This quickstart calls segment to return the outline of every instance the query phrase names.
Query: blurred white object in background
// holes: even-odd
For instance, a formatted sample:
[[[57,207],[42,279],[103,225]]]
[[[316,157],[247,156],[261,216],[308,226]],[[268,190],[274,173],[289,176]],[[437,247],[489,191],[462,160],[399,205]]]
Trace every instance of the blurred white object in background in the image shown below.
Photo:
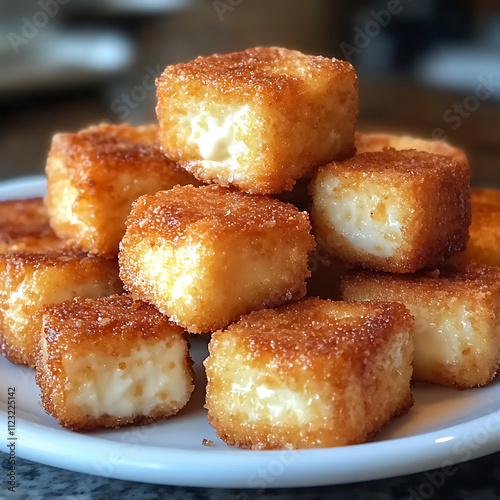
[[[49,4],[35,0],[23,2],[8,2],[0,0],[2,11],[0,30],[5,36],[0,37],[0,93],[18,94],[65,88],[100,83],[112,76],[131,68],[137,48],[137,43],[132,32],[118,20],[126,16],[132,16],[137,26],[141,26],[139,20],[171,13],[184,9],[192,4],[193,0],[56,0]],[[82,18],[87,25],[97,18],[105,18],[105,22],[111,22],[112,28],[101,27],[93,29],[81,28],[75,29],[68,26]]]
[[[26,43],[20,51],[14,57],[6,58],[2,57],[0,76],[0,92],[17,93],[80,85],[85,84],[108,77],[126,68],[132,60],[134,53],[133,45],[128,37],[120,33],[109,31],[73,31],[69,32],[47,27]],[[2,47],[6,53],[14,53],[12,47]]]
[[[500,99],[500,16],[494,16],[479,22],[478,36],[467,44],[444,44],[436,47],[422,57],[415,68],[415,75],[417,79],[430,85],[471,94],[476,92],[481,85],[485,88],[484,95],[488,92],[488,98]]]
[[[84,67],[98,71],[112,72],[120,69],[129,63],[132,52],[132,47],[127,36],[112,32],[98,32],[90,31],[84,32],[58,33],[46,40],[40,62],[49,66],[69,66]]]
[[[486,50],[482,46],[458,45],[445,45],[436,48],[420,60],[415,69],[415,77],[429,85],[467,93],[473,93],[480,83],[484,80],[489,83],[490,95],[494,98],[500,99],[500,52],[496,50]]]
[[[79,4],[83,6],[87,9],[91,8],[98,12],[99,11],[112,14],[156,14],[172,12],[186,7],[192,3],[192,0],[80,0],[74,4]]]

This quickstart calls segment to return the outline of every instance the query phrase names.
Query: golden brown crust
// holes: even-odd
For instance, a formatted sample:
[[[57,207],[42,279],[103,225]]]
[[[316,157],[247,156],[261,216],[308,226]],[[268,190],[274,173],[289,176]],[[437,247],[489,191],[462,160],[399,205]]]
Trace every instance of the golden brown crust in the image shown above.
[[[79,293],[89,293],[95,295],[120,292],[122,288],[118,275],[117,262],[79,252],[54,252],[34,253],[23,251],[19,251],[0,255],[0,353],[12,362],[34,367],[35,363],[34,352],[36,320],[34,316],[40,307],[49,302],[57,301],[57,296],[64,300]],[[12,302],[16,293],[16,300]]]
[[[358,109],[358,84],[354,68],[347,62],[316,56],[307,56],[299,52],[275,47],[259,47],[236,53],[199,58],[191,62],[168,66],[157,81],[158,95],[157,115],[160,127],[160,140],[167,154],[205,183],[213,182],[226,187],[234,186],[252,194],[271,194],[291,189],[299,178],[310,175],[321,165],[335,159],[342,159],[354,154],[354,130]],[[244,152],[228,154],[233,159],[215,160],[216,167],[207,162],[210,158],[202,154],[199,145],[189,139],[193,134],[192,121],[196,115],[222,122],[243,109],[245,116],[237,121],[244,130],[235,135],[236,142],[246,145]]]
[[[35,199],[17,200],[0,202],[0,253],[19,250],[24,250],[33,252],[60,249],[64,248],[64,242],[57,237],[49,225],[49,218],[41,198],[33,198]]]
[[[240,316],[255,309],[279,305],[287,301],[301,298],[306,292],[305,279],[309,274],[307,268],[307,255],[315,247],[307,214],[296,208],[268,197],[254,196],[216,186],[193,187],[186,186],[140,198],[134,205],[127,222],[127,231],[123,239],[119,260],[121,277],[126,287],[136,298],[152,302],[162,312],[192,333],[212,331],[225,326]]]
[[[138,415],[126,417],[116,417],[108,415],[103,415],[97,418],[88,416],[84,416],[78,421],[70,420],[59,417],[48,395],[42,389],[41,394],[42,405],[47,413],[57,419],[60,425],[73,431],[86,432],[97,429],[112,428],[116,429],[127,426],[148,425],[170,417],[178,413],[186,404],[171,406],[167,410],[160,408],[152,410],[150,414],[146,415]],[[37,383],[39,383],[37,374]]]
[[[55,305],[46,306],[38,312],[37,316],[41,326],[37,334],[37,364],[36,381],[41,390],[41,401],[45,411],[55,417],[62,426],[73,430],[86,431],[98,428],[111,427],[116,428],[128,425],[142,425],[174,415],[185,405],[187,401],[175,401],[155,407],[147,415],[139,414],[115,416],[104,413],[98,416],[91,416],[69,399],[69,393],[76,390],[86,375],[83,371],[76,380],[65,372],[65,360],[72,359],[76,361],[78,357],[87,353],[92,354],[99,359],[120,358],[125,368],[132,350],[154,344],[158,350],[164,342],[166,350],[174,342],[181,340],[185,343],[184,376],[193,380],[192,360],[189,356],[189,343],[183,338],[183,330],[172,323],[152,306],[123,295],[114,295],[94,300],[78,298]],[[190,392],[194,389],[191,383]]]
[[[473,262],[445,265],[438,269],[422,271],[409,275],[401,275],[363,270],[355,270],[349,271],[342,277],[342,285],[343,291],[352,284],[361,283],[372,283],[392,289],[396,286],[415,286],[420,290],[419,295],[423,300],[433,293],[451,294],[486,293],[493,288],[500,290],[500,269]]]
[[[117,355],[117,342],[119,342],[120,355],[128,356],[131,350],[137,348],[142,340],[176,339],[183,334],[183,329],[170,322],[168,318],[160,313],[150,304],[135,300],[126,295],[114,295],[97,299],[87,299],[77,298],[57,304],[44,306],[37,312],[37,319],[42,327],[35,333],[38,345],[36,362],[51,365],[53,371],[48,378],[54,376],[61,362],[61,357],[67,350],[78,349],[79,345],[84,344],[86,349],[90,348],[100,355]],[[49,351],[39,347],[43,338],[51,346]]]
[[[257,47],[241,51],[222,55],[216,54],[206,57],[200,57],[188,63],[181,63],[167,67],[158,82],[158,97],[169,91],[163,83],[172,77],[179,78],[188,82],[192,81],[197,82],[206,87],[212,87],[225,95],[235,95],[252,97],[256,94],[268,94],[276,99],[285,100],[283,93],[290,86],[297,92],[303,85],[300,79],[301,66],[307,64],[308,69],[313,75],[320,76],[324,71],[332,72],[332,77],[341,80],[352,73],[352,65],[344,61],[318,56],[307,56],[298,51],[290,50],[277,47]]]
[[[381,151],[357,154],[341,162],[332,162],[330,169],[334,171],[342,170],[347,170],[359,173],[367,177],[374,173],[382,173],[401,183],[406,180],[420,177],[423,175],[441,178],[445,174],[454,174],[458,171],[467,171],[467,166],[458,161],[442,155],[433,154],[421,151],[411,150],[397,150],[393,148],[386,148]]]
[[[293,206],[265,196],[254,196],[235,190],[231,190],[215,185],[197,188],[192,186],[176,186],[170,190],[139,198],[134,204],[132,211],[127,221],[128,232],[137,231],[144,232],[144,228],[158,237],[169,240],[186,238],[187,233],[204,237],[208,234],[214,239],[223,234],[235,237],[242,233],[249,235],[271,228],[278,228],[291,236],[310,228],[307,215]]]
[[[490,370],[488,374],[480,379],[476,379],[474,383],[455,380],[448,374],[449,370],[447,366],[443,364],[441,365],[436,365],[435,367],[427,377],[417,380],[420,382],[440,385],[452,388],[458,390],[465,390],[483,387],[488,385],[497,377],[500,366],[500,361],[497,368]]]
[[[129,295],[114,295],[97,299],[77,298],[57,304],[44,306],[38,313],[40,318],[44,317],[45,325],[45,337],[49,343],[57,343],[60,337],[64,337],[70,340],[73,345],[82,342],[90,342],[98,344],[101,353],[109,351],[105,345],[120,339],[124,342],[138,342],[142,339],[158,338],[159,332],[164,336],[164,330],[169,329],[173,335],[179,335],[183,333],[183,329],[172,323],[153,306],[145,302],[133,300]],[[82,323],[86,325],[83,331],[78,331]],[[79,335],[73,335],[77,330]]]
[[[493,189],[487,189],[471,188],[471,199],[474,204],[474,208],[476,213],[481,216],[484,216],[492,212],[498,212],[500,209],[500,191]]]
[[[393,413],[389,415],[383,420],[379,420],[373,430],[369,432],[366,438],[363,442],[366,442],[370,440],[385,426],[395,417],[402,416],[408,413],[413,407],[415,403],[415,400],[411,391],[409,390],[407,394],[396,407]],[[358,444],[357,442],[352,444]]]
[[[367,134],[356,132],[355,137],[355,143],[358,154],[369,152],[379,151],[386,148],[393,148],[397,150],[415,150],[452,157],[456,160],[463,162],[468,163],[465,153],[460,149],[445,142],[428,140],[407,136],[402,136],[386,134]]]
[[[174,178],[177,182],[198,183],[194,178],[166,157],[157,142],[151,142],[150,133],[141,133],[140,130],[126,125],[114,125],[105,124],[97,126],[93,126],[76,133],[61,133],[54,136],[51,150],[49,156],[63,157],[70,178],[75,187],[97,196],[104,195],[111,190],[111,186],[115,177],[126,172],[144,175],[153,174]]]
[[[25,251],[21,251],[11,252],[0,256],[0,260],[3,262],[8,273],[13,272],[17,275],[23,271],[23,267],[28,266],[33,270],[37,270],[48,266],[49,267],[71,263],[82,262],[87,260],[99,262],[102,258],[80,251],[71,251],[67,250],[62,252],[54,251],[47,251],[43,253],[33,253]],[[78,270],[76,265],[74,269]]]
[[[27,357],[23,351],[12,344],[11,345],[11,341],[6,338],[3,333],[3,329],[0,329],[0,354],[6,358],[10,362],[14,364],[21,364],[25,365],[28,364]]]
[[[135,128],[125,125],[100,125],[83,130],[75,134],[57,134],[53,139],[46,169],[48,181],[48,195],[45,201],[50,217],[50,222],[55,232],[71,246],[106,257],[117,256],[119,242],[125,231],[125,221],[133,201],[143,194],[153,193],[161,189],[168,189],[177,184],[199,184],[195,178],[166,157],[156,142],[156,128],[151,126]]]
[[[5,228],[22,230],[23,229],[31,230],[32,226],[45,227],[49,226],[48,216],[44,207],[42,198],[33,198],[31,199],[25,199],[5,201],[0,202],[0,228]]]
[[[276,358],[275,362],[285,365],[293,364],[296,369],[304,362],[309,369],[311,360],[304,358],[304,353],[313,356],[321,356],[325,360],[346,356],[359,363],[366,358],[368,352],[373,352],[404,326],[412,323],[412,318],[405,307],[394,302],[381,303],[337,302],[315,298],[307,298],[300,301],[283,306],[277,309],[255,311],[243,317],[223,331],[219,330],[212,335],[212,345],[216,346],[219,339],[233,331],[242,338],[253,359],[263,358],[270,355]],[[275,339],[279,331],[279,342]]]
[[[217,415],[209,412],[208,417],[209,424],[217,431],[217,436],[228,445],[236,446],[243,449],[260,450],[264,449],[269,450],[277,450],[284,449],[282,439],[279,437],[269,439],[273,431],[272,427],[262,426],[259,430],[260,437],[257,439],[242,434],[234,433],[232,429],[227,432],[223,432],[220,420]],[[409,390],[407,396],[399,403],[394,412],[386,416],[384,420],[379,420],[370,431],[365,435],[342,443],[343,446],[362,444],[368,441],[374,436],[395,417],[404,415],[410,411],[414,404],[414,399],[412,394]],[[287,449],[294,449],[294,446],[290,445],[285,447]],[[301,446],[307,449],[311,446]]]
[[[406,308],[393,303],[358,303],[336,302],[311,298],[273,310],[253,312],[227,328],[213,334],[209,346],[209,356],[204,363],[208,379],[206,405],[210,424],[216,429],[218,436],[228,443],[251,449],[284,449],[330,447],[363,442],[393,416],[408,410],[413,401],[409,387],[413,349],[411,330],[413,319]]]
[[[471,189],[472,221],[470,228],[469,227],[470,236],[467,248],[463,255],[467,259],[472,259],[487,265],[500,266],[500,191],[489,189]]]
[[[96,126],[90,126],[87,131],[96,136],[113,136],[130,142],[148,144],[159,145],[158,128],[157,124],[151,124],[135,127],[132,126],[126,123],[118,124],[111,124],[103,123]]]
[[[470,172],[467,164],[445,156],[412,150],[399,151],[390,148],[380,151],[360,154],[341,162],[333,162],[320,168],[310,187],[313,200],[311,215],[315,235],[331,246],[334,256],[349,266],[361,266],[372,270],[399,273],[411,273],[427,267],[434,267],[466,247],[471,216],[469,184]],[[331,227],[323,208],[319,207],[315,200],[323,188],[324,182],[336,177],[350,189],[362,192],[365,184],[370,182],[378,185],[378,195],[391,194],[401,199],[400,209],[407,211],[400,230],[405,242],[392,255],[379,256],[355,247],[349,243]]]

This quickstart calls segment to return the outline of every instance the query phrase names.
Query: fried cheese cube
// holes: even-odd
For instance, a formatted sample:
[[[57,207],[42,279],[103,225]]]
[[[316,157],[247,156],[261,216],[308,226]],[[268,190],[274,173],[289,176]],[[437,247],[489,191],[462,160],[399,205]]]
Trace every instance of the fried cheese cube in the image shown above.
[[[118,252],[119,243],[125,231],[125,222],[133,201],[143,194],[152,194],[160,190],[168,189],[178,184],[199,183],[192,176],[167,158],[153,141],[156,135],[156,128],[149,126],[136,129],[127,125],[101,125],[86,129],[75,134],[66,133],[54,135],[47,163],[48,194],[46,200],[51,225],[58,236],[77,249],[107,257],[115,257]]]
[[[282,203],[269,197],[255,196],[214,185],[196,188],[191,186],[179,187],[150,196],[144,196],[135,202],[127,223],[127,231],[121,243],[120,261],[120,276],[126,287],[136,298],[150,302],[173,321],[192,333],[213,331],[226,326],[241,315],[260,308],[276,306],[289,300],[301,298],[306,293],[305,278],[309,276],[307,265],[308,253],[315,247],[307,213],[301,212],[293,205]]]
[[[157,111],[160,141],[167,155],[206,183],[214,182],[225,187],[234,186],[253,194],[271,194],[291,189],[297,179],[313,174],[318,166],[333,160],[346,158],[354,153],[354,132],[358,109],[358,86],[356,74],[350,63],[318,56],[308,56],[296,51],[273,47],[257,47],[240,52],[199,58],[190,62],[167,67],[157,82]]]
[[[122,284],[118,276],[118,267],[116,261],[77,252],[59,253],[29,253],[20,251],[0,255],[0,353],[12,362],[34,366],[35,333],[37,325],[35,314],[43,305],[57,303],[77,297],[95,298],[121,292]]]
[[[367,134],[356,132],[355,137],[355,141],[356,149],[358,154],[369,152],[379,151],[385,148],[393,148],[397,150],[416,150],[451,157],[459,161],[468,163],[465,153],[460,149],[445,142],[441,141],[428,140],[409,136],[404,136],[385,134]]]
[[[469,229],[470,236],[466,250],[463,255],[466,259],[470,259],[485,264],[493,266],[500,266],[500,191],[488,189],[471,189],[472,219],[472,223]]]
[[[415,318],[414,330],[415,352],[413,365],[415,380],[453,386],[462,389],[485,385],[491,381],[499,368],[500,356],[500,269],[472,264],[467,266],[423,272],[413,275],[394,275],[364,271],[351,271],[344,276],[342,286],[344,300],[382,300],[402,302]]]
[[[314,233],[328,244],[334,256],[352,266],[360,266],[374,270],[402,273],[414,272],[422,268],[434,266],[466,247],[470,217],[470,172],[467,164],[444,156],[415,151],[397,151],[392,148],[377,152],[360,154],[342,162],[333,162],[320,168],[311,185],[312,203],[311,217]]]
[[[409,410],[413,403],[410,387],[413,341],[411,331],[413,319],[404,307],[395,303],[348,303],[310,298],[275,309],[252,312],[227,328],[213,334],[209,346],[209,356],[204,362],[208,380],[206,402],[209,421],[226,444],[255,449],[319,448],[361,443],[395,416]]]
[[[48,215],[41,197],[32,199],[6,201],[0,202],[0,253],[4,253],[12,251],[22,250],[30,252],[44,252],[50,250],[55,250],[64,249],[65,245],[64,241],[58,238],[50,227]]]
[[[174,415],[187,404],[194,388],[193,383],[192,361],[189,356],[188,343],[183,335],[183,330],[172,323],[152,306],[125,296],[113,296],[94,300],[79,298],[55,305],[45,306],[39,313],[42,327],[37,331],[38,341],[36,380],[41,390],[42,405],[46,412],[54,416],[62,426],[75,430],[87,430],[103,427],[118,427],[130,424],[143,424]]]

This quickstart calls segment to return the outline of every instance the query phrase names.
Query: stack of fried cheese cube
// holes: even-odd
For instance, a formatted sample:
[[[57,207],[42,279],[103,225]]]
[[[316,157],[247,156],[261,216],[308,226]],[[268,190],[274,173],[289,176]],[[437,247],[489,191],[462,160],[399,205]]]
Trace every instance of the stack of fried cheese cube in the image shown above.
[[[165,153],[201,181],[215,186],[182,187],[139,198],[133,205],[119,256],[121,278],[133,297],[150,302],[191,333],[213,332],[207,364],[207,405],[210,423],[225,442],[248,448],[311,448],[363,442],[393,416],[408,410],[412,404],[410,385],[413,344],[411,333],[412,318],[405,307],[397,304],[353,304],[304,298],[309,256],[315,247],[308,214],[286,202],[282,191],[291,190],[290,201],[297,199],[293,187],[302,191],[321,164],[348,159],[355,153],[355,123],[358,110],[357,75],[349,63],[277,48],[256,48],[238,53],[204,58],[167,68],[158,82],[159,139]],[[346,420],[346,411],[354,416]]]
[[[38,320],[42,325],[36,347],[37,380],[42,390],[42,404],[64,427],[86,430],[98,427],[117,427],[134,423],[144,423],[174,415],[188,402],[193,388],[187,339],[183,336],[183,329],[173,324],[152,306],[128,297],[115,297],[98,300],[84,300],[89,296],[82,295],[76,299],[44,307],[39,311]],[[158,129],[156,125],[138,127],[101,124],[75,133],[58,134],[54,137],[47,164],[48,195],[45,200],[52,229],[72,249],[83,251],[116,267],[120,241],[125,233],[125,223],[133,202],[140,196],[170,189],[178,185],[200,185],[195,178],[166,156],[158,143]],[[112,289],[108,296],[121,291]]]
[[[463,152],[446,144],[407,137],[358,134],[355,130],[358,107],[358,81],[351,63],[274,47],[259,47],[231,54],[215,55],[167,67],[157,82],[157,126],[99,125],[74,134],[55,135],[47,164],[48,194],[45,201],[54,245],[62,245],[64,255],[84,256],[117,267],[127,295],[111,289],[93,297],[77,292],[61,300],[40,300],[34,320],[40,325],[31,341],[31,364],[36,366],[43,407],[65,427],[81,430],[149,422],[175,414],[188,402],[194,386],[186,334],[210,333],[206,403],[209,421],[224,442],[249,449],[284,449],[330,447],[364,442],[390,419],[411,409],[410,378],[467,387],[488,383],[498,360],[495,272],[458,255],[466,249],[471,215],[469,166]],[[371,285],[370,276],[382,273],[402,290],[397,295]],[[403,294],[404,287],[422,286],[420,276],[435,280],[421,292]],[[435,339],[434,357],[426,357],[425,339],[442,334]],[[307,285],[325,295],[325,299],[305,298]],[[9,305],[20,299],[12,286],[3,296]],[[442,308],[449,314],[438,328],[433,311]],[[435,289],[447,288],[435,301],[429,299]],[[481,302],[481,311],[472,314],[471,301]],[[454,362],[454,370],[442,366]]]
[[[500,354],[498,295],[498,269],[471,262],[472,249],[463,254],[467,247],[471,220],[471,199],[469,166],[463,152],[450,146],[404,137],[358,134],[356,140],[360,153],[342,162],[333,162],[320,168],[310,187],[312,202],[311,216],[315,234],[324,241],[334,257],[352,269],[341,278],[341,296],[344,300],[397,301],[405,305],[415,318],[414,380],[443,384],[463,388],[482,386],[491,381],[499,366]]]
[[[192,333],[210,332],[224,327],[251,311],[302,298],[306,294],[305,279],[309,276],[307,259],[314,246],[308,214],[269,196],[292,188],[298,179],[310,176],[323,163],[348,157],[354,153],[355,122],[358,110],[358,89],[356,73],[349,63],[278,48],[256,48],[233,54],[217,55],[167,67],[158,82],[158,102],[159,140],[164,152],[201,181],[216,186],[180,187],[136,200],[129,218],[119,257],[122,281],[134,297],[149,301],[178,324]]]
[[[34,315],[42,305],[58,303],[77,297],[96,298],[122,292],[123,288],[118,276],[117,254],[119,242],[125,230],[125,221],[133,201],[142,194],[168,188],[178,183],[197,182],[194,178],[163,155],[157,143],[157,129],[155,125],[136,128],[125,125],[103,125],[72,134],[58,134],[54,137],[47,164],[47,196],[44,203],[39,199],[2,202],[0,206],[0,343],[0,350],[10,361],[34,366],[35,326]]]
[[[414,376],[416,380],[438,383],[463,389],[486,385],[496,376],[500,368],[500,288],[500,191],[489,189],[471,189],[472,222],[470,228],[470,237],[465,250],[457,254],[437,269],[422,270],[415,274],[399,275],[362,270],[351,270],[342,278],[343,297],[348,300],[398,300],[406,305],[415,318],[415,347]]]
[[[147,343],[142,326],[145,321],[154,322],[160,314],[148,304],[115,301],[110,313],[98,299],[123,292],[117,261],[119,243],[125,231],[125,224],[132,202],[141,195],[172,187],[178,184],[199,184],[195,178],[164,155],[157,141],[158,129],[156,125],[138,127],[101,124],[78,132],[55,135],[47,162],[47,195],[45,199],[20,200],[0,203],[0,351],[9,361],[35,367],[39,375],[53,369],[51,378],[39,376],[38,380],[52,381],[43,386],[43,406],[64,425],[74,429],[104,426],[117,426],[164,417],[176,412],[186,404],[191,390],[179,395],[179,379],[184,385],[193,383],[190,368],[182,378],[174,369],[169,376],[169,383],[155,389],[151,381],[143,381],[144,394],[138,387],[134,394],[138,402],[133,405],[114,405],[116,412],[111,414],[108,407],[102,407],[102,416],[97,415],[99,408],[80,407],[73,418],[68,418],[76,401],[97,399],[106,392],[101,385],[77,382],[82,375],[100,365],[97,379],[104,381],[116,379],[116,368],[106,351],[115,342],[114,354],[120,351],[122,341],[128,334],[138,349]],[[180,328],[169,324],[162,331],[154,350],[143,349],[130,366],[138,365],[134,370],[123,372],[124,376],[146,378],[151,374],[160,374],[165,360],[172,358],[169,364],[185,366],[188,346]],[[66,356],[79,367],[72,373],[53,363],[62,347],[57,343],[36,341],[40,326],[49,323],[50,327],[41,331],[61,339],[64,331]],[[108,315],[122,318],[111,337],[107,339],[108,326],[87,314],[87,322],[74,319],[85,312],[85,307]],[[111,383],[110,389],[129,385],[128,379]],[[83,341],[84,332],[98,331],[90,342]],[[178,342],[170,348],[169,331],[174,331]],[[181,342],[184,355],[174,346]],[[43,345],[46,356],[40,356],[39,348]],[[80,333],[75,324],[86,324]],[[81,395],[71,399],[66,392]],[[60,319],[50,323],[51,316]]]

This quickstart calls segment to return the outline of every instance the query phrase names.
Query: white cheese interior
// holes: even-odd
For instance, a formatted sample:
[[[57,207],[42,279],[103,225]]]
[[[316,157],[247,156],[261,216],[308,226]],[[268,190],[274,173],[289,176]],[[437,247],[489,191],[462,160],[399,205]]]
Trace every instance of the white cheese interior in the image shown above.
[[[289,389],[286,385],[270,388],[268,384],[262,383],[262,372],[257,369],[243,366],[238,371],[237,377],[233,378],[231,399],[233,407],[228,409],[236,414],[246,410],[248,422],[263,421],[268,421],[272,423],[289,419],[301,425],[310,422],[317,415],[318,407],[323,410],[322,413],[327,416],[331,406],[321,401],[319,394],[309,394],[305,392],[299,392]]]
[[[405,304],[415,318],[415,346],[414,365],[417,375],[419,370],[436,364],[441,365],[456,365],[462,359],[462,352],[468,348],[479,350],[487,349],[487,340],[476,333],[473,325],[475,313],[467,309],[466,305],[457,300],[455,304],[447,304],[446,308],[435,307],[431,309],[423,306]]]
[[[66,167],[63,161],[57,157],[50,160],[50,168],[54,177],[57,177],[57,203],[58,217],[60,221],[69,223],[80,230],[87,230],[79,219],[78,216],[74,211],[74,205],[78,198],[78,190],[71,182],[66,171]]]
[[[241,136],[241,129],[246,129],[250,107],[245,105],[233,113],[228,114],[204,111],[192,111],[186,115],[184,119],[190,128],[191,132],[187,139],[187,144],[194,144],[198,147],[204,168],[215,173],[222,167],[233,171],[240,168],[239,156],[248,150],[248,145],[237,136]]]
[[[69,222],[73,225],[78,226],[83,226],[77,215],[73,210],[74,203],[75,203],[78,197],[78,191],[71,183],[68,179],[63,180],[65,181],[61,181],[60,186],[64,194],[61,196],[60,211],[63,215],[62,216],[62,220]]]
[[[202,243],[186,243],[175,250],[175,254],[171,247],[159,245],[153,248],[148,245],[144,245],[139,253],[140,257],[138,264],[139,272],[139,280],[144,280],[150,283],[154,283],[152,291],[165,298],[169,301],[177,301],[189,306],[198,292],[199,283],[195,283],[194,276],[199,277],[200,262],[203,252]],[[177,314],[171,313],[169,318],[174,322],[178,320]]]
[[[403,226],[401,211],[398,207],[399,201],[393,194],[381,197],[380,190],[368,183],[363,184],[362,189],[356,190],[341,186],[338,178],[332,178],[323,182],[322,187],[323,192],[318,201],[324,210],[330,225],[350,243],[355,248],[379,257],[390,257],[403,244],[402,230]]]
[[[153,409],[160,405],[165,406],[185,404],[190,394],[191,381],[187,374],[185,357],[185,340],[172,341],[168,349],[162,341],[132,350],[129,357],[104,357],[91,353],[81,357],[64,359],[63,364],[69,382],[66,388],[69,402],[80,407],[82,411],[95,418],[105,414],[115,417],[123,417],[149,414]]]
[[[194,244],[188,244],[178,249],[176,253],[176,262],[180,265],[180,269],[178,269],[177,279],[172,283],[172,300],[177,300],[184,299],[186,304],[190,304],[193,299],[192,294],[192,290],[194,282],[192,270],[200,268],[200,263],[203,250],[201,242]]]
[[[43,305],[55,304],[78,297],[91,298],[98,298],[104,295],[108,295],[118,290],[112,289],[106,284],[102,284],[93,276],[89,276],[88,280],[77,283],[70,273],[65,273],[59,268],[48,268],[36,271],[21,282],[16,291],[10,294],[6,302],[7,306],[4,312],[4,320],[10,331],[19,336],[29,336],[34,342],[34,334],[27,327],[33,324],[33,314]]]

